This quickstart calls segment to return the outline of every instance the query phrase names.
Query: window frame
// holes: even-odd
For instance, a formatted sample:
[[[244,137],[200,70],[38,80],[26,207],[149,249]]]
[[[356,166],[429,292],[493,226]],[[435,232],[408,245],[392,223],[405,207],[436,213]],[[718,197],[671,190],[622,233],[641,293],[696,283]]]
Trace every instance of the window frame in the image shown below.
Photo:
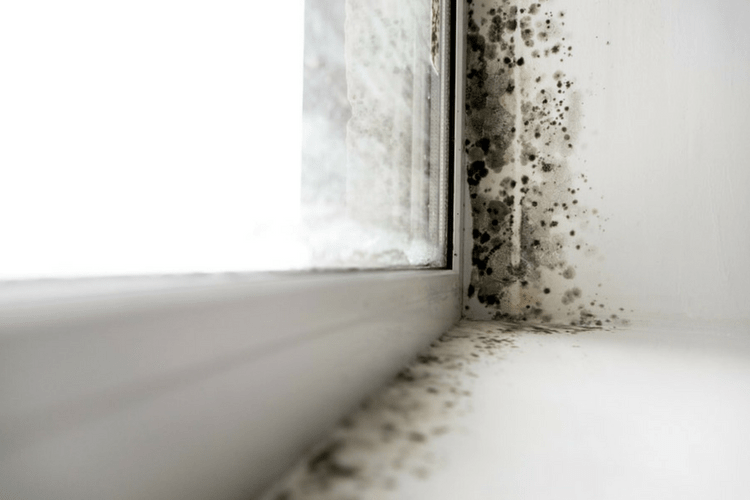
[[[0,286],[0,452],[0,481],[8,492],[39,498],[206,498],[258,493],[368,393],[384,383],[413,356],[461,318],[466,253],[464,247],[466,186],[462,161],[464,42],[464,2],[448,0],[452,10],[448,164],[452,198],[449,210],[448,269],[266,273],[44,281]]]

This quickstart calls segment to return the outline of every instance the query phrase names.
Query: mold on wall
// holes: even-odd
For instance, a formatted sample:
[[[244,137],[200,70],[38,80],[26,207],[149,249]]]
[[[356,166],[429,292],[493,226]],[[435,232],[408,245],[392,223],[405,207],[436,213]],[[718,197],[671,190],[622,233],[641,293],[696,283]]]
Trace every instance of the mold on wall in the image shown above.
[[[574,55],[574,45],[565,27],[565,10],[555,1],[467,0],[466,91],[464,156],[467,173],[472,221],[467,236],[471,250],[471,272],[466,285],[465,316],[472,319],[505,319],[542,322],[556,321],[579,325],[622,324],[621,311],[610,309],[590,283],[577,280],[578,268],[596,255],[596,248],[587,241],[586,234],[601,227],[596,208],[589,206],[582,195],[592,190],[576,156],[582,129],[583,93],[577,87],[575,76],[566,73],[566,62]]]

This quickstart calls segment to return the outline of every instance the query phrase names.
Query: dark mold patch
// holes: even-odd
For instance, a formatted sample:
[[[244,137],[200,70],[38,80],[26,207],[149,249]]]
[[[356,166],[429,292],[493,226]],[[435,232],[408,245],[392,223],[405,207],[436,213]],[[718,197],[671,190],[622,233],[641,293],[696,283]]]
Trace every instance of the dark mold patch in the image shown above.
[[[343,447],[343,443],[339,441],[328,444],[307,461],[307,469],[311,476],[314,476],[317,482],[326,484],[338,478],[351,478],[355,476],[358,468],[341,464],[337,458],[338,451]]]
[[[405,477],[423,479],[437,472],[439,464],[432,446],[451,432],[460,416],[470,410],[475,369],[479,366],[498,363],[516,346],[516,339],[522,335],[579,334],[592,328],[557,325],[522,324],[499,321],[493,322],[477,322],[465,321],[438,339],[410,365],[399,372],[385,389],[364,401],[357,410],[343,419],[322,444],[316,447],[280,482],[262,498],[266,500],[319,500],[359,498],[365,491],[368,497],[402,498],[398,493],[399,479]]]
[[[584,240],[590,219],[598,215],[579,201],[581,189],[590,190],[585,174],[576,175],[572,165],[581,129],[582,101],[575,80],[565,72],[564,61],[573,54],[573,47],[563,30],[565,13],[550,7],[554,2],[515,2],[496,0],[479,5],[469,2],[468,16],[465,149],[472,217],[472,267],[465,316],[474,319],[498,319],[548,321],[564,321],[579,325],[596,325],[611,319],[586,310],[578,304],[586,292],[584,285],[575,283],[577,274],[569,256],[592,256],[596,250]]]
[[[441,15],[440,6],[440,0],[432,0],[431,11],[431,62],[436,73],[438,72],[439,62],[439,55],[440,47],[439,49],[440,33],[440,19]]]

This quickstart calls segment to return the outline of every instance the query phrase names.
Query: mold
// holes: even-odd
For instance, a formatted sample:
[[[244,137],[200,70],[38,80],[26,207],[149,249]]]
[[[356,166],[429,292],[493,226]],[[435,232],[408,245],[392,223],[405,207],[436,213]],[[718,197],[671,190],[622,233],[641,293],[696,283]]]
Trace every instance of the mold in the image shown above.
[[[585,175],[576,173],[576,152],[582,129],[583,101],[574,76],[568,74],[564,61],[573,55],[574,45],[564,27],[565,11],[553,8],[555,2],[521,2],[497,0],[478,5],[472,3],[469,12],[470,33],[467,38],[467,74],[464,147],[472,215],[471,277],[468,284],[465,317],[476,319],[563,321],[583,325],[593,325],[611,318],[597,313],[577,309],[578,300],[588,295],[571,259],[587,258],[596,255],[596,248],[586,241],[587,229],[591,227],[590,219],[599,217],[597,211],[587,206],[580,193],[588,181]],[[593,289],[590,294],[599,298]]]
[[[318,482],[327,483],[337,478],[350,478],[355,476],[358,468],[341,464],[337,459],[337,453],[343,446],[343,442],[337,441],[325,446],[312,457],[308,460],[307,465],[308,472],[315,477]]]
[[[440,49],[439,45],[440,39],[440,18],[441,14],[440,7],[440,0],[432,0],[431,11],[431,62],[436,73],[438,73],[439,63],[439,55]]]
[[[404,498],[398,485],[416,479],[425,479],[439,471],[441,461],[436,458],[435,447],[454,432],[461,432],[456,420],[472,409],[472,396],[477,366],[499,363],[516,347],[516,340],[522,335],[568,335],[584,333],[594,328],[547,324],[521,324],[502,321],[484,322],[465,321],[437,339],[408,366],[399,372],[382,391],[369,397],[353,412],[341,420],[340,424],[318,445],[313,447],[286,476],[261,498],[265,500],[311,500],[359,498],[365,491],[368,498]]]

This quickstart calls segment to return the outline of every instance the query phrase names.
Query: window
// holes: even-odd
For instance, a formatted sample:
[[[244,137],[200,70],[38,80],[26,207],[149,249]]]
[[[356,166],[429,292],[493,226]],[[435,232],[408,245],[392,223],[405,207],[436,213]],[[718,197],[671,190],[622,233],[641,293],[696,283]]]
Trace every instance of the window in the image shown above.
[[[0,249],[0,279],[255,271],[325,268],[446,267],[448,182],[444,88],[439,54],[431,54],[431,3],[302,0],[251,6],[239,1],[176,3],[164,0],[131,3],[126,7],[98,7],[76,0],[61,4],[37,1],[5,8],[2,60],[11,77],[2,83],[2,134],[8,139],[0,160],[5,165],[0,196],[0,226],[5,242]]]
[[[0,131],[5,139],[0,158],[3,167],[0,188],[0,227],[4,242],[0,251],[0,279],[135,275],[258,270],[254,262],[266,262],[260,269],[281,267],[300,258],[292,252],[271,251],[253,239],[263,219],[283,229],[294,223],[294,211],[277,203],[280,196],[293,200],[299,191],[299,158],[301,130],[289,122],[298,118],[302,104],[302,74],[303,6],[300,0],[280,6],[233,1],[180,3],[166,0],[100,4],[84,0],[58,2],[37,0],[0,6],[1,60],[7,76],[0,84]],[[268,51],[267,41],[277,39],[278,30],[266,19],[282,17],[288,29],[283,41]],[[281,249],[294,248],[293,242],[282,240],[288,232],[276,231],[269,234]]]
[[[283,174],[277,160],[296,156],[290,141],[315,142],[320,116],[295,132],[291,126],[278,147],[252,149],[254,162],[269,152],[268,178],[259,186],[224,178],[219,162],[211,172],[184,178],[147,169],[126,171],[85,204],[72,193],[90,195],[76,181],[99,176],[98,159],[126,158],[132,151],[112,152],[110,136],[97,128],[97,117],[109,118],[108,105],[133,118],[126,130],[135,137],[147,138],[155,148],[123,164],[133,165],[172,153],[193,163],[181,148],[212,159],[230,139],[219,133],[210,147],[191,144],[191,136],[203,140],[224,112],[236,117],[235,124],[257,123],[225,105],[212,107],[223,96],[194,87],[189,93],[179,87],[191,75],[241,86],[247,67],[268,88],[289,83],[260,70],[278,61],[280,48],[270,42],[300,32],[301,12],[284,3],[285,16],[271,16],[266,5],[252,5],[252,16],[231,2],[141,3],[105,7],[83,2],[4,5],[4,63],[13,62],[16,76],[2,85],[23,97],[26,85],[55,90],[19,104],[3,95],[3,125],[24,168],[70,155],[47,173],[2,172],[34,186],[34,201],[15,196],[13,218],[3,213],[7,226],[26,238],[50,219],[63,229],[44,235],[39,244],[10,256],[8,247],[1,261],[30,256],[37,264],[80,257],[67,246],[77,236],[97,235],[86,255],[93,258],[125,244],[129,256],[158,254],[155,242],[180,241],[177,251],[163,252],[154,267],[103,272],[92,259],[79,259],[79,270],[57,276],[152,275],[81,279],[8,279],[52,276],[52,272],[20,272],[15,263],[0,284],[0,431],[0,481],[6,494],[23,498],[219,498],[256,492],[322,431],[432,339],[459,319],[461,297],[460,188],[448,199],[449,185],[461,185],[461,171],[434,170],[451,162],[451,109],[462,109],[460,87],[453,93],[452,72],[461,65],[461,38],[452,19],[462,19],[462,5],[443,1],[437,10],[427,0],[362,2],[345,0],[346,19],[413,21],[410,54],[416,53],[416,38],[429,36],[429,51],[397,94],[422,103],[411,116],[410,138],[399,132],[392,143],[403,161],[390,164],[392,185],[376,186],[382,179],[368,171],[384,155],[372,143],[347,145],[346,174],[314,179],[315,155],[296,162],[299,176]],[[235,224],[206,213],[213,207],[205,198],[211,192],[227,211],[247,212],[243,191],[272,195],[273,203],[257,205],[269,217],[280,204],[300,200],[322,209],[274,227],[287,228],[334,219],[345,228],[355,246],[309,252],[294,262],[269,247],[268,253],[295,268],[316,267],[310,254],[325,268],[360,268],[357,272],[293,273],[242,273],[253,268],[233,243]],[[200,52],[217,36],[228,44],[270,24],[275,36],[260,39],[271,58],[243,62],[225,54]],[[111,54],[89,36],[92,29],[126,53],[132,43],[163,42],[143,61],[132,60],[132,74],[112,65]],[[101,78],[121,83],[120,77],[152,98],[159,120],[135,97],[123,104],[102,90]],[[156,222],[142,246],[124,237],[126,214],[131,208]],[[381,113],[407,123],[397,102],[380,97],[351,106],[351,113]],[[384,245],[365,257],[357,246],[367,234],[368,225],[402,246]],[[219,266],[184,264],[182,251],[200,256],[217,250]],[[74,62],[95,82],[58,78]],[[208,76],[197,73],[192,55],[209,65],[216,64],[227,71]],[[96,220],[109,202],[121,210],[122,220]],[[433,58],[432,13],[439,13],[439,50]],[[379,71],[362,69],[362,81],[348,80],[347,94]],[[64,222],[78,216],[86,221],[72,234]],[[265,121],[257,133],[274,132],[288,128]],[[169,204],[160,196],[172,189],[184,203]],[[284,231],[292,249],[305,232]],[[317,196],[316,184],[332,189],[336,196]],[[181,131],[163,128],[178,113]],[[386,192],[388,203],[369,198],[371,191]],[[371,152],[380,156],[358,160],[350,151]],[[345,141],[363,140],[363,131],[353,131]],[[77,158],[90,160],[74,177]],[[30,140],[35,130],[53,142]],[[189,209],[183,223],[169,216]],[[149,216],[164,203],[167,216]],[[169,77],[181,75],[168,85],[152,76]],[[196,125],[191,119],[196,109],[204,113]],[[355,39],[367,32],[346,27]],[[301,50],[295,57],[314,67]],[[440,103],[436,103],[435,85],[442,87]],[[173,61],[165,48],[183,54]],[[349,200],[340,203],[344,181]],[[453,130],[462,130],[458,112]],[[4,181],[5,196],[15,192]],[[426,136],[441,138],[426,145]]]
[[[445,267],[448,188],[446,145],[447,122],[440,118],[447,113],[440,55],[432,50],[432,17],[433,5],[429,2],[415,2],[348,0],[308,0],[306,4],[306,23],[302,182],[302,225],[313,266],[334,267],[399,267],[410,266]]]

